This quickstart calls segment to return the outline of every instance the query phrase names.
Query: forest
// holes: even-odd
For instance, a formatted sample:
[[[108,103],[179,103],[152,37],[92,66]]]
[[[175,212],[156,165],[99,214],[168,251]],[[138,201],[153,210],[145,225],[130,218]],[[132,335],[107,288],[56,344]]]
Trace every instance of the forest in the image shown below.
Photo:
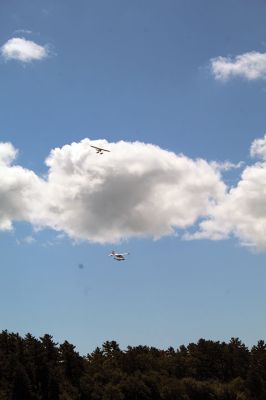
[[[66,341],[61,344],[56,343],[51,335],[36,338],[29,333],[22,338],[19,334],[2,331],[0,335],[0,400],[137,400],[266,400],[266,344],[262,339],[250,349],[237,338],[232,338],[229,343],[201,339],[196,343],[181,346],[176,349],[171,347],[166,350],[141,345],[121,350],[117,341],[108,341],[85,356],[81,356],[72,344]]]

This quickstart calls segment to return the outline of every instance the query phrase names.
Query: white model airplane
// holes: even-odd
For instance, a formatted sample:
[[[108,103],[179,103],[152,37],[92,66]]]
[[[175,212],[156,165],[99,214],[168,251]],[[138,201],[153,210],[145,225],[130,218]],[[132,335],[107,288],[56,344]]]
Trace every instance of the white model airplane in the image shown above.
[[[117,253],[114,251],[113,251],[108,255],[111,256],[116,260],[119,261],[124,261],[125,259],[125,257],[123,256],[131,254],[129,253]]]
[[[91,145],[89,146],[95,149],[96,149],[96,153],[99,154],[103,154],[104,150],[106,152],[110,152],[110,150],[105,149],[95,146]]]

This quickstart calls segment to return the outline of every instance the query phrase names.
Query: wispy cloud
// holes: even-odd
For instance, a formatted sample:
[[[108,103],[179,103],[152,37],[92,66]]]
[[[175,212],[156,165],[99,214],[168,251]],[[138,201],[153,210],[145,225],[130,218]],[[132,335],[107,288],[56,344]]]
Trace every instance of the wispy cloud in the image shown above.
[[[36,243],[36,239],[33,236],[29,235],[30,236],[27,236],[21,239],[16,239],[17,244],[19,245],[23,244],[27,244],[29,245],[34,243],[35,241]]]
[[[14,31],[14,34],[27,34],[29,35],[33,33],[31,30],[23,29],[18,29]]]
[[[210,64],[211,70],[216,80],[226,81],[232,78],[236,77],[240,77],[244,78],[248,80],[265,79],[266,77],[266,53],[262,53],[253,51],[242,54],[235,57],[223,57],[221,56],[211,59]]]
[[[238,169],[243,167],[245,163],[242,161],[241,161],[236,164],[229,161],[220,162],[216,161],[212,161],[211,164],[213,167],[220,171],[229,171],[234,169]]]
[[[24,242],[28,244],[32,244],[32,243],[36,242],[36,240],[33,236],[29,235],[30,236],[26,236],[23,240]]]
[[[27,63],[38,60],[41,60],[47,57],[49,53],[47,46],[42,46],[32,41],[28,40],[24,38],[15,37],[8,40],[1,48],[1,53],[2,57],[6,60],[16,60],[25,63]]]

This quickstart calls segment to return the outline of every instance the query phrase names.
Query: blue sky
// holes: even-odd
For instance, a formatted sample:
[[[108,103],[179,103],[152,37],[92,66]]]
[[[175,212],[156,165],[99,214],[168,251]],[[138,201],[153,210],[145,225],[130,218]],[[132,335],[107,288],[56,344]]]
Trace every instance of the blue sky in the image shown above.
[[[136,141],[159,146],[163,158],[172,152],[184,155],[194,162],[199,158],[209,162],[246,163],[240,168],[217,173],[217,187],[223,183],[237,186],[239,182],[252,184],[250,176],[241,179],[241,172],[250,165],[253,172],[264,168],[263,161],[256,161],[250,155],[250,145],[264,136],[266,129],[265,105],[266,85],[264,72],[254,79],[246,78],[245,71],[222,80],[216,78],[211,66],[211,60],[226,56],[225,64],[235,63],[235,57],[253,52],[263,56],[266,51],[266,4],[261,1],[140,1],[12,1],[0,4],[0,47],[13,38],[23,38],[46,48],[47,56],[42,59],[25,62],[0,56],[0,142],[9,142],[19,151],[15,163],[44,179],[48,172],[45,161],[52,149],[88,138],[92,140],[105,139],[105,145],[115,146],[120,139],[129,144]],[[190,231],[204,231],[204,240],[183,240],[183,229],[177,224],[176,235],[161,234],[158,240],[145,236],[120,233],[126,239],[114,244],[80,240],[78,226],[71,238],[69,225],[56,221],[62,229],[58,232],[51,227],[50,214],[36,224],[26,218],[12,218],[13,229],[0,231],[2,260],[0,289],[1,315],[1,328],[21,333],[32,332],[36,337],[48,332],[58,341],[69,340],[84,354],[107,340],[115,339],[123,346],[145,344],[160,347],[176,346],[203,338],[227,340],[236,335],[250,345],[264,337],[266,328],[264,307],[266,295],[265,249],[261,227],[249,235],[243,225],[259,223],[265,216],[260,206],[265,201],[263,187],[260,181],[256,187],[258,219],[245,221],[230,214],[237,204],[245,206],[247,197],[240,190],[226,196],[229,204],[224,212],[224,201],[218,196],[219,209],[208,213],[215,225],[199,227],[198,222],[206,218],[206,212],[198,215],[199,219],[185,227]],[[106,256],[113,248],[131,253],[126,262],[118,263]],[[265,157],[263,143],[257,145],[255,154]],[[113,164],[123,168],[127,154],[123,160]],[[210,240],[218,232],[222,240]],[[86,220],[86,207],[79,212]],[[220,227],[228,224],[230,229],[221,231]],[[93,238],[93,229],[89,226],[88,235]],[[106,177],[110,179],[107,160]],[[142,158],[139,162],[145,169],[145,162]],[[253,246],[242,246],[248,240]],[[238,203],[234,198],[243,194]],[[149,158],[153,149],[147,148]]]

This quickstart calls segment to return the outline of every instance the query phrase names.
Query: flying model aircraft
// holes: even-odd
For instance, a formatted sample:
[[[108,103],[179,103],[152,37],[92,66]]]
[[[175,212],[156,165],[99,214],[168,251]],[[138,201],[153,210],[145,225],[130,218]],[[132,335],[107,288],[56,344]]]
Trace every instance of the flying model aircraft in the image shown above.
[[[91,145],[89,146],[95,149],[96,149],[96,153],[99,154],[103,154],[104,150],[106,152],[110,152],[110,150],[105,149],[95,146]]]
[[[109,256],[113,256],[114,259],[118,261],[124,261],[125,259],[125,257],[123,256],[131,254],[129,253],[117,253],[114,251],[112,251],[109,255]]]

